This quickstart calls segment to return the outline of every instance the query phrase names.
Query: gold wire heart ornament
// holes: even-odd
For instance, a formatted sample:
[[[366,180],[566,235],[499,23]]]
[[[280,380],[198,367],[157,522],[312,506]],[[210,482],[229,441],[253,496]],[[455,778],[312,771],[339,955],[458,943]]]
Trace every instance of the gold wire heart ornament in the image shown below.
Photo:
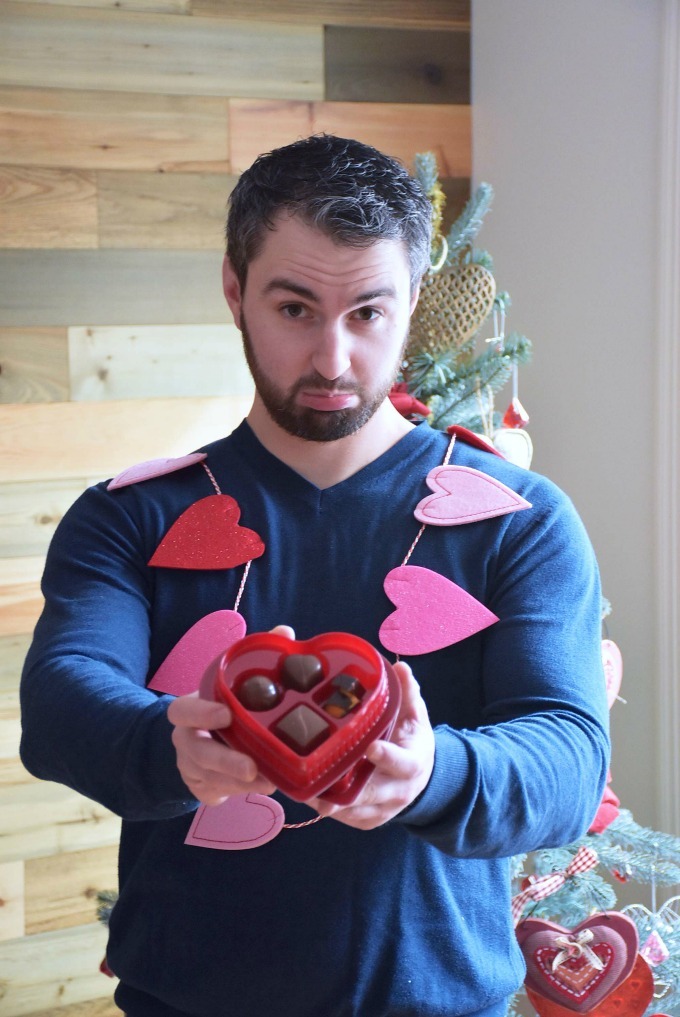
[[[423,280],[419,301],[411,323],[410,336],[407,352],[407,360],[421,351],[436,355],[453,346],[458,347],[474,336],[492,311],[496,292],[495,280],[491,272],[481,264],[469,263],[427,273]]]

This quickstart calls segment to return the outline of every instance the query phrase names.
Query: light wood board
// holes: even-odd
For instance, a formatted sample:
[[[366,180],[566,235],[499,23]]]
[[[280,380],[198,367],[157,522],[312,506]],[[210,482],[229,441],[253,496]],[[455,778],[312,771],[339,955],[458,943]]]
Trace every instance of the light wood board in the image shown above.
[[[272,97],[308,100],[323,98],[323,34],[321,25],[288,25],[249,20],[212,20],[115,10],[20,3],[1,0],[0,14],[3,30],[0,39],[0,85],[63,89],[94,89],[165,94]]]

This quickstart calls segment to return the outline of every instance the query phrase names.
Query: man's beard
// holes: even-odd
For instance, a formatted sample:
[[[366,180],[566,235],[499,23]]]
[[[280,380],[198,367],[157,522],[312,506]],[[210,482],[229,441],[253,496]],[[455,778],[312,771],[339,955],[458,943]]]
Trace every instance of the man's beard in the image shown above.
[[[366,424],[386,399],[397,375],[406,341],[405,339],[391,375],[377,391],[367,393],[362,387],[329,380],[318,374],[309,375],[299,379],[288,392],[278,387],[265,372],[256,357],[245,319],[241,313],[241,328],[244,352],[257,392],[271,419],[287,433],[311,442],[330,442],[352,435]],[[296,397],[301,390],[312,390],[340,392],[351,392],[358,397],[358,405],[340,410],[319,410],[297,404]]]

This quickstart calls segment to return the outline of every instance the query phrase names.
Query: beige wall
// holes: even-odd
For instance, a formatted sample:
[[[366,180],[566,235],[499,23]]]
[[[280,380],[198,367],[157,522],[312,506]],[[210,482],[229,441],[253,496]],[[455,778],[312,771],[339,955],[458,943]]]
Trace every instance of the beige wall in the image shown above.
[[[656,619],[658,576],[655,565],[654,515],[658,479],[654,468],[658,404],[656,400],[659,224],[660,81],[663,5],[635,0],[575,0],[568,4],[547,4],[539,0],[473,0],[473,42],[474,178],[493,182],[497,197],[481,238],[494,255],[498,283],[513,295],[509,326],[523,331],[536,342],[533,364],[522,372],[520,395],[531,417],[536,469],[547,474],[571,494],[588,527],[601,564],[604,592],[614,608],[607,627],[624,657],[623,703],[615,704],[612,715],[614,741],[613,788],[641,824],[660,829],[660,789],[664,776],[659,765],[656,715],[659,684]]]

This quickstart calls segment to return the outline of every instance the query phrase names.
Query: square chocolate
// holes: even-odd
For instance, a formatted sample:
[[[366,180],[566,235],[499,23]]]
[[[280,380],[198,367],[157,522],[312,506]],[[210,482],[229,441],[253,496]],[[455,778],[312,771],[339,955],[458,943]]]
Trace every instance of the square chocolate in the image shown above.
[[[273,726],[272,731],[296,752],[300,755],[307,755],[331,734],[331,726],[315,711],[304,704],[299,704]]]

